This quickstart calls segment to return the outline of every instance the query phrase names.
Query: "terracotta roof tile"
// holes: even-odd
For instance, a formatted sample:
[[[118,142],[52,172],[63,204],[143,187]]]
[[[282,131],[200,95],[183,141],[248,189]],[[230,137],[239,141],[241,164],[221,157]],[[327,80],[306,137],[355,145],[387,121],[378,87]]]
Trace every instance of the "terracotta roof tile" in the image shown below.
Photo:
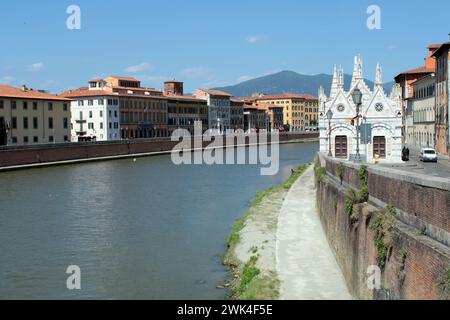
[[[26,89],[25,91],[21,89],[5,85],[0,85],[0,97],[14,98],[23,99],[46,100],[61,101],[69,101],[71,100],[61,96],[52,94],[36,91],[32,89]]]
[[[220,96],[224,96],[231,97],[232,95],[223,91],[211,89],[198,89],[201,90],[211,95]]]
[[[117,93],[113,93],[109,91],[101,90],[90,90],[86,88],[81,88],[73,90],[67,91],[59,95],[61,96],[69,98],[85,97],[100,96],[118,96],[118,94]]]

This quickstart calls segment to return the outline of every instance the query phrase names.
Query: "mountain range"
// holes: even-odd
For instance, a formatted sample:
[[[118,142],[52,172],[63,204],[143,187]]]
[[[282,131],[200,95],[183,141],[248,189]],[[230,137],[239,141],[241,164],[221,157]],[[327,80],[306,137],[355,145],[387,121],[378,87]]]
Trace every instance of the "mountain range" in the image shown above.
[[[288,93],[311,94],[309,95],[318,96],[318,90],[320,86],[324,87],[326,94],[329,95],[331,89],[332,75],[325,74],[311,75],[304,75],[291,71],[282,71],[277,73],[264,76],[246,81],[235,85],[217,88],[215,89],[224,91],[231,94],[237,98],[244,97],[248,97],[255,93],[273,94]],[[345,89],[348,90],[350,87],[352,76],[345,73],[344,78]],[[390,82],[383,85],[386,93],[390,93],[395,82]],[[369,80],[365,80],[370,89],[374,87],[374,82]]]

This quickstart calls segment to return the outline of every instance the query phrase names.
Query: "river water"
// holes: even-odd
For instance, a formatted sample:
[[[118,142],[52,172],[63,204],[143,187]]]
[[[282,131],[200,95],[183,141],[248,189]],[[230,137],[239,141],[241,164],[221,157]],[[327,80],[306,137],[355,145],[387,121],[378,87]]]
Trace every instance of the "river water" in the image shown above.
[[[224,243],[234,221],[242,215],[256,192],[283,182],[298,165],[312,161],[319,145],[307,143],[280,145],[280,172],[274,176],[261,176],[259,166],[202,166],[173,165],[169,156],[139,158],[135,163],[131,159],[0,173],[0,299],[225,299],[228,291],[216,289],[217,285],[223,284],[227,276],[227,270],[222,264],[222,256],[226,249]],[[81,290],[68,291],[66,268],[75,264],[81,268]]]

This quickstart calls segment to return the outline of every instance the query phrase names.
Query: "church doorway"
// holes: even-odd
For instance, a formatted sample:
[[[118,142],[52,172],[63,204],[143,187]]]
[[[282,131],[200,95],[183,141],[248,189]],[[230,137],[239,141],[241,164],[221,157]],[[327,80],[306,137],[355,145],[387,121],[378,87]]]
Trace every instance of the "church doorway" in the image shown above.
[[[379,157],[380,158],[386,158],[386,138],[383,136],[375,136],[373,139],[373,152],[374,158],[377,154]]]
[[[347,136],[336,136],[335,139],[335,157],[338,158],[347,158],[348,153],[347,150]]]

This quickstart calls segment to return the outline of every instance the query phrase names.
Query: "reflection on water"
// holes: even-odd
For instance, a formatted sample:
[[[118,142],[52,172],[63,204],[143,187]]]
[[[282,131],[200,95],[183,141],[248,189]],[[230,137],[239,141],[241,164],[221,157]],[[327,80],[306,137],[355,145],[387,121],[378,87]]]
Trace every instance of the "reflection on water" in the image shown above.
[[[168,156],[141,158],[134,162],[130,159],[5,173],[0,173],[0,298],[45,299],[225,299],[228,292],[214,288],[225,281],[226,270],[220,262],[225,249],[224,242],[234,220],[241,216],[257,190],[263,190],[286,179],[293,168],[303,163],[311,162],[318,149],[317,144],[292,144],[281,146],[280,173],[275,176],[261,176],[259,166],[174,166]],[[79,265],[82,273],[82,291],[69,291],[66,287],[66,270],[69,265]]]

